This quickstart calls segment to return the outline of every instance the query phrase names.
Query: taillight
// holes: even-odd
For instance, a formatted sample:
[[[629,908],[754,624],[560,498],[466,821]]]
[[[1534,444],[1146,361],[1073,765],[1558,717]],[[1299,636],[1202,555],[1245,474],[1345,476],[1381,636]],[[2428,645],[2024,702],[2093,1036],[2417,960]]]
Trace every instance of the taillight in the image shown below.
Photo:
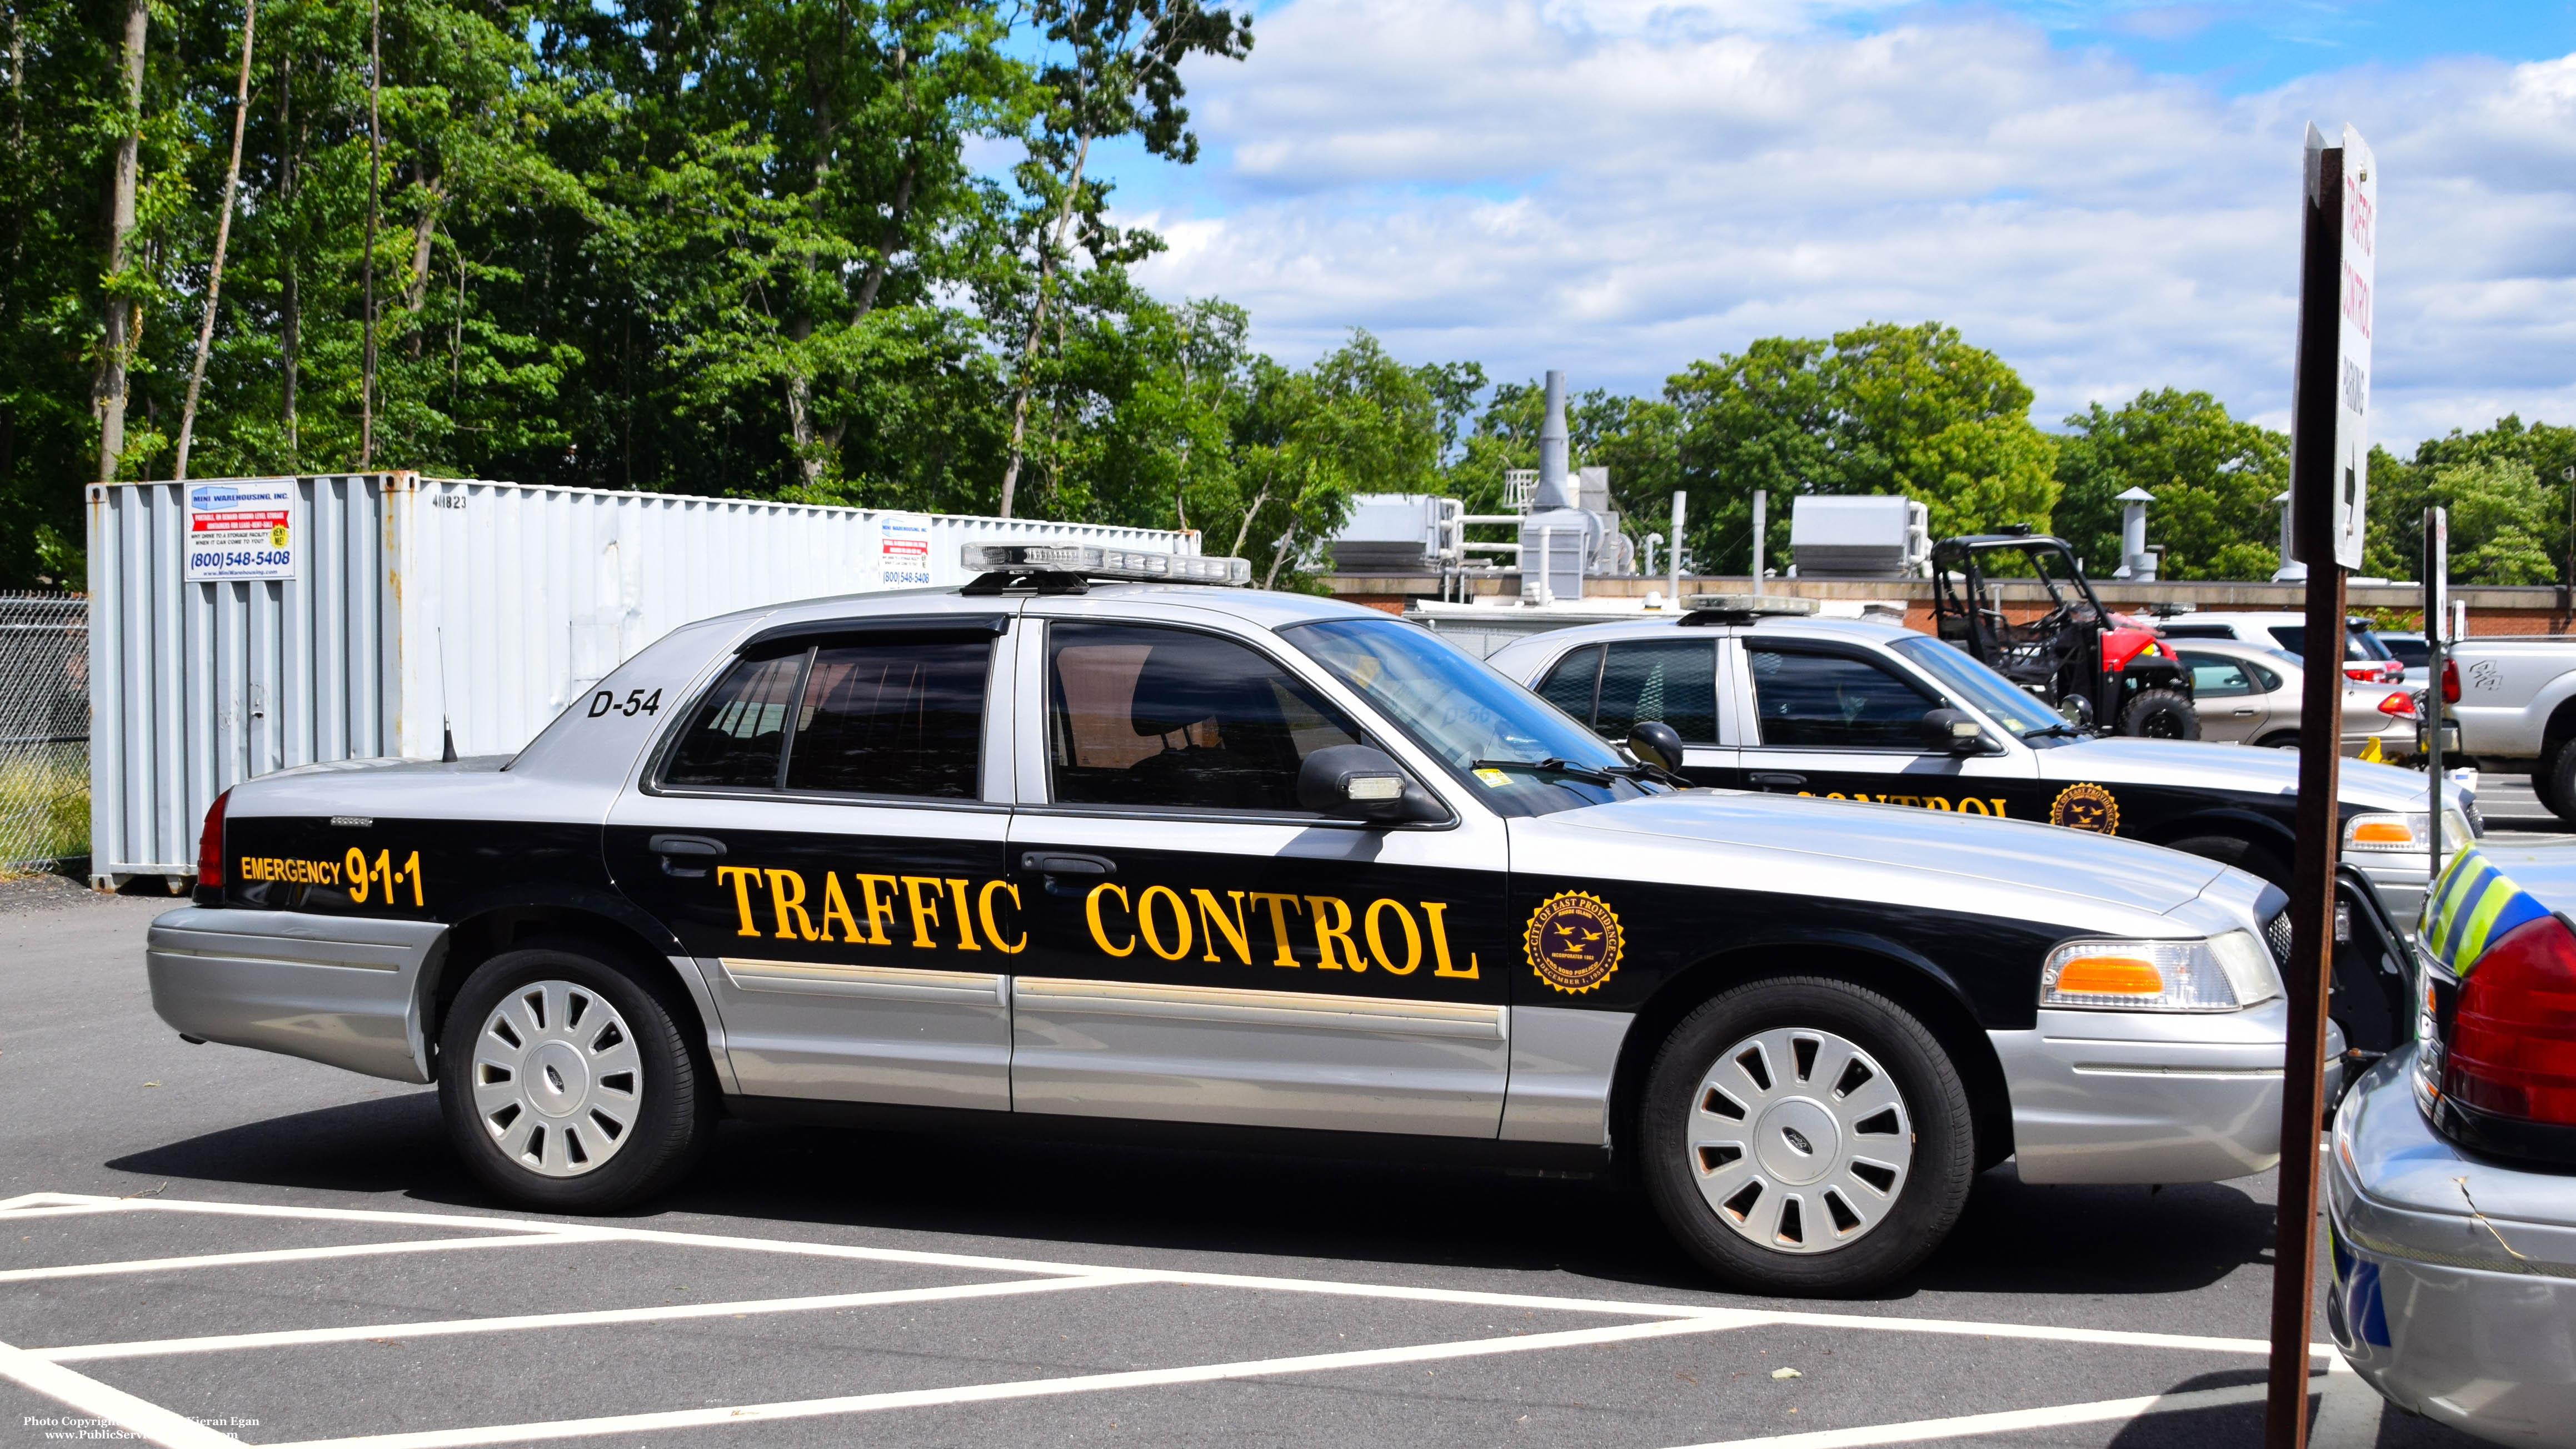
[[[2462,1106],[2518,1122],[2576,1127],[2576,936],[2554,915],[2524,923],[2489,946],[2463,981],[2442,1071],[2442,1091]]]
[[[224,883],[224,822],[229,795],[229,790],[218,795],[206,814],[201,831],[196,885],[201,889],[221,889]]]
[[[2390,661],[2367,661],[2360,663],[2347,665],[2344,671],[2348,679],[2363,683],[2387,683],[2402,678],[2403,666]]]
[[[2378,712],[2397,718],[2412,718],[2417,712],[2412,695],[2404,690],[2389,693],[2377,706]]]
[[[2442,681],[2442,697],[2446,703],[2457,703],[2460,697],[2460,686],[2458,668],[2455,660],[2445,659]]]

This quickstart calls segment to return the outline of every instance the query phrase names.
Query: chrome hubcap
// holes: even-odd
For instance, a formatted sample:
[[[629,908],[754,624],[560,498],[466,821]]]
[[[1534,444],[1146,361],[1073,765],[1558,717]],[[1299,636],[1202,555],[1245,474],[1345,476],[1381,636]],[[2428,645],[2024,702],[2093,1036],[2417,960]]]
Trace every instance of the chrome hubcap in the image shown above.
[[[478,1035],[472,1068],[472,1088],[477,1112],[501,1149],[523,1168],[551,1177],[579,1176],[599,1168],[623,1146],[641,1107],[641,1059],[626,1021],[602,996],[572,983],[552,979],[518,987],[492,1010]]]
[[[1685,1145],[1698,1189],[1721,1222],[1750,1242],[1781,1253],[1815,1253],[1840,1248],[1863,1237],[1884,1221],[1902,1193],[1913,1153],[1913,1135],[1904,1102],[1887,1072],[1859,1046],[1828,1031],[1783,1027],[1744,1038],[1715,1058],[1691,1109]]]

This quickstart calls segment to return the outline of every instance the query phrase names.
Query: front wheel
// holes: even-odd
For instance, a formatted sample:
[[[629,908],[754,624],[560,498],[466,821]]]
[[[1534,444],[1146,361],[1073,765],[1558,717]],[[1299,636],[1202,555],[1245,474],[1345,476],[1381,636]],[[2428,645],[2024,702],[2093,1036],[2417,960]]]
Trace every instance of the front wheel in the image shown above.
[[[2571,740],[2559,748],[2532,777],[2535,796],[2550,811],[2564,821],[2576,824],[2576,740]]]
[[[575,949],[539,948],[506,952],[477,968],[451,1006],[440,1039],[439,1099],[452,1142],[475,1175],[512,1202],[532,1209],[580,1212],[610,1211],[663,1191],[686,1173],[711,1132],[715,1102],[670,1008],[627,970]]]
[[[1976,1165],[1970,1106],[1963,1082],[1937,1039],[1903,1008],[1874,991],[1830,977],[1783,977],[1733,987],[1697,1009],[1668,1037],[1651,1070],[1641,1106],[1642,1175],[1660,1217],[1682,1246],[1718,1276],[1749,1292],[1796,1295],[1849,1293],[1882,1285],[1917,1266],[1947,1236],[1962,1210]]]
[[[2198,740],[2201,736],[2200,725],[2191,699],[2177,689],[2149,689],[2138,692],[2122,709],[2118,723],[2118,733],[2128,736],[2172,740]]]

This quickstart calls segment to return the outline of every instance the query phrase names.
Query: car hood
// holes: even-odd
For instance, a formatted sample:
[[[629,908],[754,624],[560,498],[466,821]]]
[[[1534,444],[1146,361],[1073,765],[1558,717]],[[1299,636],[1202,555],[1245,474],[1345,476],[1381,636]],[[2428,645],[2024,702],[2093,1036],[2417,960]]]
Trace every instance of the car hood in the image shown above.
[[[2576,914],[2576,838],[2502,845],[2489,841],[2479,842],[2478,852],[2501,873],[2543,905],[2554,911]]]
[[[2297,793],[2299,752],[2208,743],[2105,736],[2036,753],[2040,775],[2049,780],[2168,785],[2291,797]],[[2339,794],[2343,805],[2375,810],[2422,810],[2426,799],[2426,780],[2423,774],[2387,765],[2347,759],[2341,763]],[[2454,805],[2465,805],[2465,797],[2453,787]]]
[[[2047,892],[2165,915],[2198,897],[2226,869],[2203,859],[2140,843],[2053,826],[1873,803],[1702,788],[1599,806],[1546,818],[1562,825],[1775,852],[1799,852],[1819,858],[1990,883],[2018,892]]]

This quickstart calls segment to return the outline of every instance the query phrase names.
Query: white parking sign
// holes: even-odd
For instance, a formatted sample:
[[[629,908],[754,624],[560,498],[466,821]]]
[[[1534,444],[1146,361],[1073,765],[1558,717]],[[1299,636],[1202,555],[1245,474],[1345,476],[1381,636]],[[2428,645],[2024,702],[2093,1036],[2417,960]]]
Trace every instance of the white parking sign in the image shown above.
[[[297,574],[296,521],[297,485],[291,477],[191,484],[186,486],[185,580],[198,581],[296,578]]]

